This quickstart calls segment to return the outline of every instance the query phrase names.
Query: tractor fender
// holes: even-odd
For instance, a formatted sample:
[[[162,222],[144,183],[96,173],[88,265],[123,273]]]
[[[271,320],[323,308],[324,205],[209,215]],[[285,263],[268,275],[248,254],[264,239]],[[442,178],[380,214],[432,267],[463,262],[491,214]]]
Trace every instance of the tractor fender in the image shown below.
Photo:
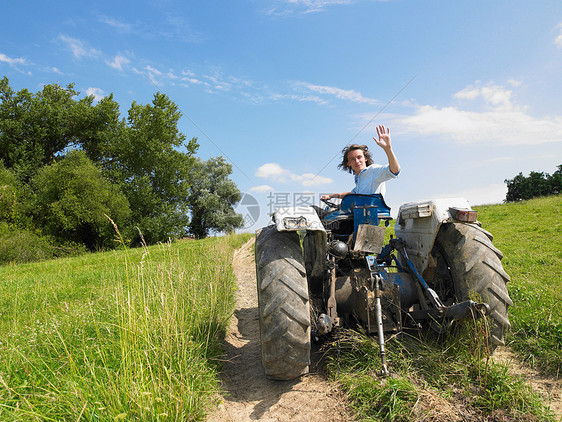
[[[272,217],[278,231],[326,231],[317,213],[313,207],[303,206],[301,207],[284,207],[276,209]]]
[[[397,237],[402,239],[406,245],[406,251],[410,259],[419,273],[422,274],[428,265],[431,251],[440,228],[443,223],[454,221],[452,209],[472,210],[467,200],[463,198],[451,198],[449,199],[432,199],[427,201],[407,203],[400,206],[395,226],[395,232]]]

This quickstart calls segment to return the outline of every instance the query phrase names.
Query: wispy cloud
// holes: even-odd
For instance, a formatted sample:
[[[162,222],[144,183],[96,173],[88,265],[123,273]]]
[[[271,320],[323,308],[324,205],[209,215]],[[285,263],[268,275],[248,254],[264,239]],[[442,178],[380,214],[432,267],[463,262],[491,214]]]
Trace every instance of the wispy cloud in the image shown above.
[[[442,107],[433,105],[418,105],[413,115],[396,117],[392,125],[402,132],[428,136],[433,136],[460,143],[508,145],[536,145],[546,143],[562,143],[562,116],[545,117],[536,117],[529,114],[524,106],[515,103],[512,98],[512,89],[492,84],[482,86],[478,84],[467,87],[453,95],[454,99],[466,101],[461,105],[451,105]],[[476,101],[481,101],[480,105],[475,108]]]
[[[377,100],[365,97],[360,93],[354,90],[345,89],[329,86],[317,85],[305,82],[295,82],[295,88],[298,89],[300,88],[305,90],[310,91],[316,94],[330,97],[334,97],[341,100],[357,103],[373,104],[377,104],[379,102]]]
[[[288,170],[283,168],[278,163],[266,163],[258,168],[255,174],[258,177],[281,183],[295,182],[300,184],[305,187],[309,187],[328,184],[334,181],[330,178],[324,177],[311,173],[295,174]]]
[[[133,72],[134,72],[147,78],[154,85],[158,87],[162,86],[163,84],[160,79],[163,74],[161,71],[147,64],[141,71],[135,67],[132,68]]]
[[[120,54],[118,54],[110,61],[106,61],[107,64],[111,67],[120,71],[124,71],[124,66],[128,65],[130,62],[130,60],[124,56]]]
[[[183,42],[197,44],[202,42],[205,38],[202,33],[193,29],[192,25],[176,11],[168,11],[166,14],[166,29],[161,31],[159,35],[171,39]]]
[[[6,63],[11,66],[21,65],[25,65],[26,64],[26,60],[25,59],[20,57],[16,58],[13,58],[6,55],[2,53],[0,53],[0,62],[5,63]]]
[[[270,192],[274,190],[273,187],[272,187],[268,185],[258,185],[260,186],[255,186],[251,188],[250,189],[251,192],[255,192],[260,193]]]
[[[121,32],[125,33],[132,32],[133,28],[133,25],[129,23],[122,22],[114,18],[109,17],[104,15],[102,15],[98,17],[98,21],[107,25]]]
[[[562,22],[558,24],[556,28],[557,34],[554,40],[555,45],[559,48],[562,48]]]
[[[357,3],[359,0],[277,0],[263,10],[267,15],[278,16],[284,16],[302,14],[306,14],[324,11],[328,7],[336,5],[347,5]]]
[[[74,38],[64,35],[60,35],[59,40],[63,42],[66,47],[71,50],[72,54],[77,58],[80,59],[84,57],[97,57],[101,55],[100,51],[94,48],[90,47],[84,42],[78,39]]]

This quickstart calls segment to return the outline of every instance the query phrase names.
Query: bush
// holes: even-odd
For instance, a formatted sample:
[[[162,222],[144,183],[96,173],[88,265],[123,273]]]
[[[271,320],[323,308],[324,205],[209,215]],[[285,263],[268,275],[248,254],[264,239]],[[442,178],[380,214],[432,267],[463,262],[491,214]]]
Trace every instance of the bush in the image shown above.
[[[29,231],[15,228],[5,223],[0,223],[0,264],[13,263],[22,263],[47,259],[53,257],[53,248],[49,241],[45,238],[37,235]]]
[[[107,217],[108,215],[121,228],[126,227],[131,214],[128,201],[118,188],[103,177],[101,172],[87,156],[83,151],[73,151],[60,161],[41,169],[33,181],[36,191],[36,204],[35,211],[37,220],[41,225],[46,233],[65,242],[74,242],[84,244],[89,250],[93,250],[113,245],[114,229]]]
[[[24,263],[40,261],[57,257],[79,255],[85,253],[85,246],[73,243],[57,244],[50,238],[26,229],[22,229],[8,224],[4,222],[0,222],[0,265],[12,263]]]

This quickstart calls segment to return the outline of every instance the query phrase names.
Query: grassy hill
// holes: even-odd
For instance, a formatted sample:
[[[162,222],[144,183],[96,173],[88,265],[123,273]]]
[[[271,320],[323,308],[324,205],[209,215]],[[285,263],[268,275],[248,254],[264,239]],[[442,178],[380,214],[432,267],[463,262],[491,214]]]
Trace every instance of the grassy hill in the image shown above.
[[[47,421],[92,420],[200,420],[212,404],[213,392],[217,391],[216,363],[227,322],[233,310],[235,282],[231,267],[232,254],[250,235],[183,241],[146,248],[85,255],[80,257],[0,267],[0,420],[43,420]]]
[[[202,420],[212,405],[214,394],[218,389],[216,364],[227,321],[234,307],[234,278],[231,268],[232,252],[250,238],[248,234],[200,241],[182,241],[141,249],[122,250],[29,264],[0,266],[0,420]],[[377,340],[355,331],[345,332],[324,348],[328,373],[346,389],[351,404],[363,420],[401,421],[420,420],[553,420],[542,400],[517,377],[509,374],[509,368],[487,358],[482,341],[487,327],[482,321],[466,327],[463,334],[444,339],[408,336],[387,341],[387,357],[393,378],[379,378],[380,362]],[[507,342],[526,362],[555,377],[561,369],[562,321],[562,195],[511,204],[477,207],[483,227],[495,235],[494,245],[504,252],[503,266],[511,277],[509,292],[515,303],[510,310],[512,329]]]

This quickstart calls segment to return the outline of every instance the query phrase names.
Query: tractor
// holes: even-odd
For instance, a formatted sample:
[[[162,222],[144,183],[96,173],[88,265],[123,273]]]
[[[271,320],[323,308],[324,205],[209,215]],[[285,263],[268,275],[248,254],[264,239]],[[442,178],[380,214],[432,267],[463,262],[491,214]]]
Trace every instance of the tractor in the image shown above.
[[[405,204],[400,207],[395,223],[394,234],[385,244],[385,231],[392,219],[389,208],[380,194],[369,195],[349,194],[338,204],[328,200],[324,209],[309,207],[285,207],[274,210],[272,224],[257,231],[255,253],[262,362],[266,377],[277,380],[292,380],[308,372],[312,341],[329,335],[343,326],[360,324],[366,332],[378,336],[383,374],[388,375],[385,353],[385,335],[399,334],[407,329],[428,327],[443,333],[462,319],[484,317],[489,319],[489,350],[504,344],[505,333],[509,330],[508,307],[512,305],[506,285],[510,278],[501,265],[502,254],[492,243],[493,236],[481,227],[476,212],[464,198],[438,199]]]

